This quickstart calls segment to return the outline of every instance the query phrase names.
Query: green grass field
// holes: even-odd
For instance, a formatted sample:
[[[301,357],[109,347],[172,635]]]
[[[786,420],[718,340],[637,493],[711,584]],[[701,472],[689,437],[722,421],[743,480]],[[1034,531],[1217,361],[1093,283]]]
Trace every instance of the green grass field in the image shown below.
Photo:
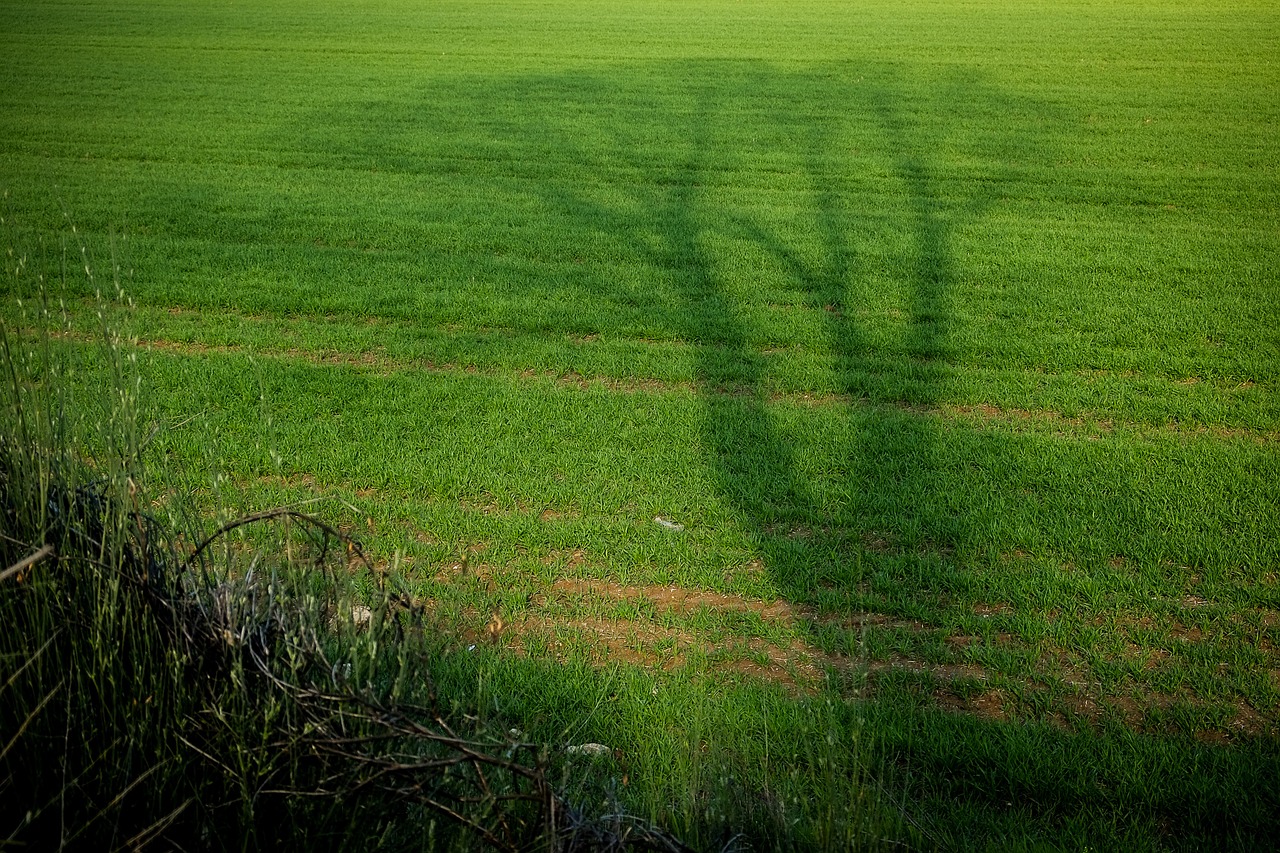
[[[299,502],[360,532],[456,637],[456,690],[473,691],[493,713],[554,744],[599,740],[621,751],[621,799],[711,850],[740,830],[760,848],[891,840],[953,848],[1253,849],[1280,830],[1280,9],[1270,2],[550,0],[200,3],[6,1],[0,5],[0,172],[7,246],[65,303],[68,351],[90,350],[101,291],[137,351],[163,471],[153,493],[184,489],[211,512]],[[6,278],[5,323],[23,325],[14,297],[34,297],[27,273]]]

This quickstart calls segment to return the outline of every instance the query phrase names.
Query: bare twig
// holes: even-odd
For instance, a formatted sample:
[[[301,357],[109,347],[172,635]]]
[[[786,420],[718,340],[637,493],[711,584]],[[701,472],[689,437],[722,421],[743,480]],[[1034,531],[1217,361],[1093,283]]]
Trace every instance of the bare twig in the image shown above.
[[[51,544],[46,544],[22,560],[10,567],[0,574],[0,582],[2,582],[10,577],[19,573],[30,567],[35,565],[56,552],[54,548]]]
[[[191,797],[168,814],[164,816],[129,839],[118,849],[140,850],[169,826],[195,800]]]
[[[78,827],[76,831],[69,836],[64,837],[61,846],[66,846],[97,821],[107,815],[109,811],[118,805],[131,791],[168,762],[167,758],[152,766],[137,777],[122,790],[106,805],[99,809],[96,815]]]
[[[60,680],[58,683],[33,710],[29,713],[24,721],[5,747],[0,753],[0,761],[4,758],[15,744],[19,740],[30,724],[46,705],[62,687],[64,682]]]
[[[201,542],[183,564],[180,570],[187,571],[199,556],[211,545],[221,537],[238,528],[261,522],[285,518],[296,520],[321,531],[328,537],[332,537],[348,545],[353,555],[358,559],[372,572],[378,574],[357,540],[315,517],[287,507],[282,507],[243,516],[225,524]]]
[[[19,676],[36,660],[47,650],[49,646],[61,633],[61,629],[59,629],[35,652],[29,656],[23,663],[8,679],[0,689],[0,694],[8,689]]]

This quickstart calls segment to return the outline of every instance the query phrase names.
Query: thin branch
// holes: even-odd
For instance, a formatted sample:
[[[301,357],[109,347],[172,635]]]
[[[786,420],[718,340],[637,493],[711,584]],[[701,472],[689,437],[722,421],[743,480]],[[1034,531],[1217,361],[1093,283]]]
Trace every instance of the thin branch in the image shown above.
[[[409,796],[421,804],[438,811],[474,831],[493,847],[511,851],[515,851],[519,848],[510,841],[505,842],[497,837],[493,832],[477,822],[464,816],[458,812],[424,794],[414,796],[407,792],[396,791],[404,796]]]
[[[126,841],[119,849],[140,850],[156,836],[160,834],[170,824],[195,800],[194,796],[184,802],[167,815],[161,818]]]
[[[99,809],[96,815],[83,824],[73,833],[62,841],[62,846],[66,846],[84,832],[87,828],[106,815],[110,810],[116,806],[138,785],[167,763],[170,759],[164,759],[157,763],[141,774],[130,783],[106,805]]]
[[[47,544],[12,566],[0,573],[0,583],[5,580],[40,562],[46,558],[56,553],[53,545]]]
[[[26,661],[14,672],[0,689],[0,694],[8,689],[21,674],[44,653],[52,642],[63,632],[60,627],[38,650],[28,657]]]
[[[224,763],[215,758],[205,751],[198,747],[179,733],[177,737],[180,741],[219,768],[230,777],[234,777],[235,771]]]
[[[347,544],[351,548],[351,552],[371,571],[376,571],[357,540],[315,517],[287,507],[281,507],[243,516],[225,524],[201,542],[181,567],[182,571],[188,570],[193,562],[211,545],[221,537],[234,530],[251,524],[283,518],[288,518],[300,521],[322,531],[326,534]]]
[[[60,681],[45,697],[36,708],[31,711],[17,731],[13,736],[0,754],[0,760],[2,760],[21,737],[30,724],[45,706],[61,688],[64,682]]]

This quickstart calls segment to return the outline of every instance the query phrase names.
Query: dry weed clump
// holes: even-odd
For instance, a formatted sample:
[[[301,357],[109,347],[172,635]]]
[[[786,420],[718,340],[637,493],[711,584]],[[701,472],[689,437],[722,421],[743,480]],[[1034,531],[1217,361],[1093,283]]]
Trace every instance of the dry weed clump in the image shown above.
[[[116,392],[100,421],[72,415],[79,411],[49,339],[13,340],[0,325],[4,378],[0,385],[0,649],[0,836],[27,848],[242,849],[249,847],[361,847],[521,850],[685,850],[675,837],[626,815],[587,815],[550,783],[548,750],[493,726],[434,689],[431,668],[442,652],[433,644],[429,613],[397,590],[398,579],[368,559],[358,541],[333,525],[289,507],[237,517],[204,536],[182,535],[151,512],[179,500],[150,501],[131,386],[119,362],[120,346],[108,345],[105,359],[117,372]]]

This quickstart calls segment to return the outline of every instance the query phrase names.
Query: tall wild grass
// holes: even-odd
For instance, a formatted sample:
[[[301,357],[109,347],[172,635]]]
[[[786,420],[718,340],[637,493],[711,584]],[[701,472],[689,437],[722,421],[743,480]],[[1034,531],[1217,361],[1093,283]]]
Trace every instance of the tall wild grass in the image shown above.
[[[429,667],[438,647],[423,609],[400,589],[393,570],[376,568],[353,539],[319,519],[288,507],[229,520],[210,515],[149,477],[138,379],[131,348],[111,331],[106,300],[98,346],[67,346],[57,305],[41,281],[26,282],[23,255],[9,254],[11,291],[35,296],[0,313],[0,761],[0,839],[30,849],[412,848],[417,849],[685,849],[674,837],[623,815],[587,819],[548,783],[548,750],[520,740],[519,730],[493,729],[463,704],[436,696]]]

